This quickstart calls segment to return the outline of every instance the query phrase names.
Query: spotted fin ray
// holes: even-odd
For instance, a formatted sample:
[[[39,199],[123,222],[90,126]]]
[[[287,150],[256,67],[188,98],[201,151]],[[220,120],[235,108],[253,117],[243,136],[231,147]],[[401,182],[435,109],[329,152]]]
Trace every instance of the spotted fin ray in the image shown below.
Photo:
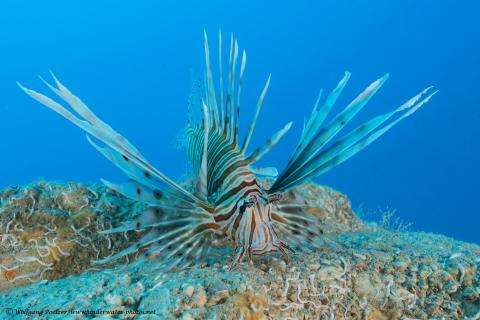
[[[96,264],[106,264],[126,256],[143,250],[144,253],[141,258],[152,260],[158,258],[163,269],[174,268],[184,268],[187,266],[201,262],[207,249],[204,247],[210,245],[209,240],[211,236],[219,227],[210,216],[206,215],[197,209],[183,209],[179,211],[177,207],[170,208],[153,206],[148,208],[137,218],[114,228],[100,232],[106,234],[132,231],[136,232],[142,230],[145,232],[142,238],[125,249],[117,253],[94,262]],[[173,257],[175,261],[168,261]]]
[[[191,244],[192,239],[197,239],[195,247],[197,251],[199,244],[206,244],[204,237],[208,237],[213,232],[219,228],[210,213],[211,207],[208,203],[185,189],[151,165],[135,147],[125,138],[100,119],[78,98],[74,95],[52,75],[54,79],[56,86],[46,83],[48,87],[72,108],[76,115],[59,103],[42,94],[19,85],[22,90],[34,99],[60,114],[95,138],[104,143],[104,146],[99,146],[87,134],[87,139],[91,145],[118,167],[130,178],[128,182],[121,184],[115,184],[102,180],[108,187],[130,198],[146,203],[151,208],[141,214],[132,221],[103,232],[106,233],[125,232],[135,230],[145,230],[145,235],[137,242],[128,248],[111,256],[101,259],[96,263],[107,263],[139,251],[149,245],[149,253],[154,253],[158,256],[169,257],[186,251],[185,247]],[[181,267],[188,263],[192,263],[196,259],[185,260],[176,258],[177,266]],[[162,220],[157,214],[163,213]],[[195,253],[195,259],[200,257]],[[202,247],[200,252],[205,251]]]
[[[96,116],[79,98],[74,95],[52,75],[57,86],[56,88],[45,82],[50,89],[66,102],[80,117],[80,119],[60,104],[44,95],[32,90],[19,85],[22,90],[34,99],[58,113],[105,144],[106,148],[101,148],[97,146],[97,149],[118,166],[130,177],[139,179],[143,175],[142,181],[151,181],[171,194],[184,200],[195,203],[202,206],[206,206],[206,204],[172,180],[152,166],[129,141]]]

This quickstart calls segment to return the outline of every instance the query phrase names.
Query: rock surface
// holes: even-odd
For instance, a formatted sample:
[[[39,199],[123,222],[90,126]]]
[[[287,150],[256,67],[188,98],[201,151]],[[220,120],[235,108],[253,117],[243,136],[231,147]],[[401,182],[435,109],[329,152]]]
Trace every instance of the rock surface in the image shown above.
[[[440,235],[390,230],[362,222],[353,212],[346,197],[328,188],[311,184],[303,187],[297,192],[309,203],[310,211],[328,221],[328,236],[336,245],[327,245],[319,251],[296,253],[288,265],[277,256],[256,257],[253,266],[242,264],[233,270],[229,268],[231,256],[225,255],[213,263],[173,273],[156,272],[156,262],[127,264],[136,258],[131,256],[112,265],[99,267],[92,265],[91,261],[118,251],[140,236],[136,233],[106,237],[95,232],[138,212],[140,205],[108,191],[97,185],[61,184],[40,182],[24,187],[9,188],[0,192],[0,319],[175,319],[443,319],[480,319],[480,246],[460,242]]]

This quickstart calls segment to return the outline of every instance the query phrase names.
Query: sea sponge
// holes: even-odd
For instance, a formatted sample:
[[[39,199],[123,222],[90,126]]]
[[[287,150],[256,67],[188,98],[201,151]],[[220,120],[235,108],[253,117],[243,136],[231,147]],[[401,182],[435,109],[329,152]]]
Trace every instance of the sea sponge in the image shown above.
[[[125,208],[132,208],[134,204],[123,197],[106,192],[105,187],[98,185],[67,184],[39,182],[22,187],[11,187],[0,192],[0,272],[4,276],[0,278],[0,292],[42,280],[58,279],[73,274],[78,274],[93,267],[91,261],[108,254],[113,250],[112,242],[116,243],[115,250],[127,246],[129,238],[119,235],[99,235],[96,230],[111,228],[111,220],[115,218],[117,212],[111,210],[110,203],[120,204]]]

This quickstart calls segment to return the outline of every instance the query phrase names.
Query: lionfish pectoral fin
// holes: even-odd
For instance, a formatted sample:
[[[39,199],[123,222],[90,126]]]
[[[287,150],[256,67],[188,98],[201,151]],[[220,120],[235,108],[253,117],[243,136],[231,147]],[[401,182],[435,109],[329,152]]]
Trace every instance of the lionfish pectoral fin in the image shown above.
[[[284,246],[280,246],[279,248],[278,246],[278,249],[280,252],[282,256],[282,257],[286,264],[289,264],[291,261],[289,254],[287,253]]]
[[[232,270],[239,266],[245,256],[247,250],[245,247],[241,246],[240,246],[236,248],[236,253],[235,257],[230,264],[229,269]]]
[[[157,207],[153,206],[148,208],[133,221],[125,223],[119,227],[99,232],[106,235],[114,233],[144,230],[145,233],[142,238],[127,248],[115,254],[93,262],[96,264],[106,264],[128,255],[142,251],[142,257],[149,260],[158,259],[163,269],[183,268],[192,265],[201,263],[205,258],[209,248],[211,235],[221,227],[216,224],[204,213],[189,209],[170,207]],[[177,210],[184,210],[185,217],[174,218],[174,215]]]
[[[203,254],[208,251],[209,241],[206,241],[210,234],[220,227],[216,224],[208,211],[211,207],[206,201],[191,193],[151,165],[135,147],[124,137],[118,133],[94,114],[79,98],[74,95],[54,77],[56,87],[46,83],[49,88],[71,107],[72,111],[46,96],[24,87],[19,84],[20,88],[34,99],[58,113],[100,141],[105,145],[100,147],[87,135],[88,141],[102,154],[122,170],[131,179],[125,184],[115,184],[102,180],[108,187],[130,198],[143,202],[150,206],[140,216],[132,221],[125,222],[120,226],[107,230],[99,230],[105,237],[113,233],[143,230],[145,233],[141,239],[122,251],[94,262],[98,264],[108,263],[128,255],[136,253],[149,247],[144,256],[157,255],[162,257],[162,264],[168,261],[171,264],[182,266],[191,261],[198,261]],[[165,215],[161,211],[171,211]]]
[[[129,198],[137,201],[141,201],[152,205],[156,205],[160,204],[163,198],[164,194],[164,189],[152,189],[152,188],[132,179],[124,183],[119,184],[115,184],[106,180],[101,177],[100,181],[110,189],[115,191]]]
[[[203,207],[208,206],[205,202],[192,194],[151,165],[143,156],[126,138],[121,135],[95,115],[78,97],[74,95],[64,86],[60,83],[56,77],[52,74],[56,87],[44,81],[47,86],[58,96],[70,106],[72,112],[59,103],[44,95],[18,84],[21,89],[34,99],[63,116],[68,120],[99,140],[105,144],[105,148],[97,145],[89,138],[89,142],[100,152],[120,168],[130,178],[139,182],[153,190],[158,189],[162,189],[168,192],[173,196],[188,202],[196,204]]]
[[[318,218],[310,214],[297,214],[288,212],[277,207],[272,213],[272,219],[276,230],[277,230],[282,241],[280,244],[279,248],[282,253],[285,252],[285,249],[293,253],[297,250],[301,251],[306,249],[311,250],[315,250],[321,248],[325,241],[325,236],[320,222]]]
[[[289,251],[294,254],[297,252],[291,247],[291,246],[286,243],[282,241],[281,240],[280,245],[281,247],[288,250]]]
[[[374,118],[364,123],[327,147],[327,143],[339,133],[369,101],[385,82],[388,78],[388,74],[375,81],[351,102],[348,106],[326,125],[322,127],[323,122],[343,89],[351,74],[347,73],[329,96],[321,108],[317,110],[318,100],[310,118],[307,122],[300,141],[286,168],[282,172],[271,188],[270,192],[279,192],[286,191],[326,172],[354,155],[376,140],[401,121],[411,115],[427,102],[437,92],[429,93],[430,87],[422,91],[402,105],[392,111]],[[401,114],[393,120],[391,120],[396,114]]]

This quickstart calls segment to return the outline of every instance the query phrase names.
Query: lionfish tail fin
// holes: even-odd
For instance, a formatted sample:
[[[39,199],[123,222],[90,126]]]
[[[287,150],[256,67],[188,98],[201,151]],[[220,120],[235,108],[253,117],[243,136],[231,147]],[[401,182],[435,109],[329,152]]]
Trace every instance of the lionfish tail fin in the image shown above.
[[[327,143],[339,133],[367,103],[388,78],[388,74],[375,81],[369,86],[342,111],[326,125],[322,127],[323,122],[348,80],[350,74],[346,73],[345,77],[341,80],[339,84],[331,93],[321,108],[317,110],[318,100],[310,118],[306,123],[300,142],[286,167],[272,186],[270,192],[283,192],[324,173],[356,154],[388,131],[402,120],[411,115],[431,99],[438,91],[430,92],[432,87],[428,87],[399,107],[390,112],[373,118],[354,129],[344,136],[328,146]]]

